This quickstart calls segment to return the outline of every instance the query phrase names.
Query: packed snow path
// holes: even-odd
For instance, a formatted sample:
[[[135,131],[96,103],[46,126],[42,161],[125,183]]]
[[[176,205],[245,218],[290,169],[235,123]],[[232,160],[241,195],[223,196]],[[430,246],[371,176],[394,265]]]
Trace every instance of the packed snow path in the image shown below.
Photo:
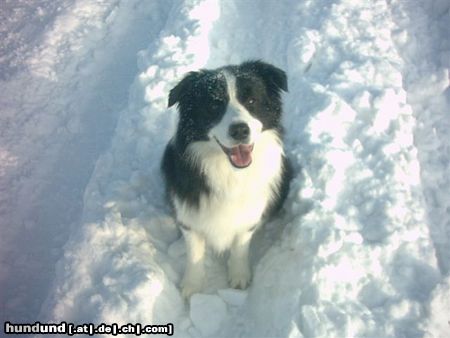
[[[450,138],[446,137],[449,120],[450,14],[448,1],[354,1],[345,0],[289,1],[175,1],[60,2],[61,12],[42,0],[43,36],[37,55],[25,31],[24,59],[16,51],[1,59],[5,75],[1,84],[0,205],[0,319],[19,322],[50,321],[162,324],[173,322],[176,337],[299,337],[303,336],[440,337],[450,336],[450,177]],[[159,167],[160,156],[176,125],[176,109],[167,109],[167,93],[187,71],[261,58],[287,71],[290,91],[284,97],[287,152],[297,172],[283,213],[259,232],[252,244],[253,282],[248,290],[227,290],[224,257],[209,256],[208,289],[185,302],[180,296],[179,283],[184,267],[184,244],[165,201]],[[130,86],[129,98],[122,94]]]

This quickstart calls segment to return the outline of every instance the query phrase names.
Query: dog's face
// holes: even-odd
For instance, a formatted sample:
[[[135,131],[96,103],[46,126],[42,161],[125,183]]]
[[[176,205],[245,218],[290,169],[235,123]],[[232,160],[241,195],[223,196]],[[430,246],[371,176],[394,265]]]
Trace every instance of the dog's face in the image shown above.
[[[177,134],[177,145],[184,149],[192,142],[210,141],[217,150],[227,155],[230,162],[235,168],[245,168],[251,164],[253,148],[264,131],[271,130],[280,131],[281,109],[280,91],[287,91],[287,81],[285,73],[281,70],[271,65],[258,61],[250,61],[237,66],[230,66],[214,70],[205,70],[190,73],[175,87],[171,91],[169,97],[169,107],[177,103],[179,104],[180,119]]]

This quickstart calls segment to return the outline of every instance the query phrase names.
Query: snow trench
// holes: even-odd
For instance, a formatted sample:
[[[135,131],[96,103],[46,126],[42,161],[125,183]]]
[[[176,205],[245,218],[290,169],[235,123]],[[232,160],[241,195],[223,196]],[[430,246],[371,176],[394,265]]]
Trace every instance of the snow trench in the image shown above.
[[[138,55],[140,72],[132,87],[128,108],[122,112],[109,150],[99,160],[84,197],[83,226],[73,233],[58,271],[55,294],[48,302],[52,320],[114,322],[175,323],[175,336],[421,336],[427,333],[426,319],[431,293],[441,278],[426,213],[418,152],[413,136],[417,121],[404,87],[403,71],[406,65],[391,36],[398,28],[385,1],[357,4],[348,1],[282,2],[263,1],[256,9],[253,4],[238,2],[194,1],[174,3],[159,39]],[[205,294],[194,295],[187,304],[181,299],[178,286],[184,263],[184,244],[163,199],[159,162],[165,144],[174,131],[176,112],[166,108],[167,91],[189,70],[238,62],[250,58],[263,58],[286,70],[290,80],[290,92],[285,97],[287,151],[298,171],[283,214],[255,238],[252,249],[254,276],[252,286],[246,291],[227,290],[222,257],[210,257],[211,270]]]
[[[81,220],[65,232],[56,248],[61,250],[49,295],[41,308],[39,318],[45,321],[83,323],[111,323],[174,324],[174,337],[443,337],[449,334],[450,201],[448,176],[449,142],[445,136],[449,107],[448,57],[450,50],[448,30],[449,8],[447,1],[433,1],[426,5],[414,1],[286,0],[282,1],[200,0],[154,2],[150,5],[117,3],[114,11],[118,30],[129,26],[128,34],[117,36],[119,59],[122,45],[133,33],[149,46],[137,53],[138,73],[131,86],[126,107],[115,118],[95,117],[80,128],[91,134],[104,132],[103,124],[108,123],[105,152],[95,151],[95,170],[83,176],[89,183],[74,185],[83,195]],[[253,279],[248,290],[232,290],[226,284],[225,257],[208,256],[207,289],[183,301],[178,287],[184,268],[185,246],[166,202],[159,168],[162,151],[176,128],[177,111],[167,108],[167,94],[186,72],[200,68],[211,68],[256,58],[265,60],[287,71],[290,91],[284,96],[286,149],[296,173],[282,213],[256,234],[251,247]],[[133,27],[134,15],[143,11],[148,20]],[[63,107],[72,107],[82,95],[63,102]],[[104,90],[105,100],[113,99],[117,92]],[[96,99],[83,100],[85,113]],[[109,57],[111,67],[118,66],[115,55]],[[103,47],[104,38],[88,40]],[[80,150],[81,161],[94,162]],[[86,86],[80,93],[88,93],[96,87]],[[12,234],[20,238],[24,232],[18,231]],[[58,70],[52,66],[43,73]],[[11,257],[15,250],[4,251]],[[114,108],[120,108],[120,97]]]

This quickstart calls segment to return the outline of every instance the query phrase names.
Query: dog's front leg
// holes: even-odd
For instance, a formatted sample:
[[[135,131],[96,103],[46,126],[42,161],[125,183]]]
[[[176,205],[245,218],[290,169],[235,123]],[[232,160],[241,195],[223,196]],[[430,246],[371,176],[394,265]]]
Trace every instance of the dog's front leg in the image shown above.
[[[234,241],[230,251],[230,256],[228,262],[228,270],[230,285],[231,287],[244,289],[249,285],[251,277],[251,272],[249,264],[249,248],[251,240],[254,231],[254,227],[253,229],[237,235]]]
[[[183,228],[182,231],[186,245],[186,249],[187,263],[183,279],[181,283],[182,292],[182,296],[186,298],[190,297],[192,294],[202,290],[205,276],[204,264],[205,254],[205,240],[203,236],[191,229]]]

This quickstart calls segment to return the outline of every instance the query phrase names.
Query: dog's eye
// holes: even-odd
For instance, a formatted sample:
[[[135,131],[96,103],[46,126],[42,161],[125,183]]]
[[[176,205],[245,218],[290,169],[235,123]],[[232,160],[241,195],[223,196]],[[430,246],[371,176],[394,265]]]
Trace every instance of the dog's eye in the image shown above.
[[[253,104],[256,102],[256,99],[252,97],[247,100],[248,104],[252,105]]]

